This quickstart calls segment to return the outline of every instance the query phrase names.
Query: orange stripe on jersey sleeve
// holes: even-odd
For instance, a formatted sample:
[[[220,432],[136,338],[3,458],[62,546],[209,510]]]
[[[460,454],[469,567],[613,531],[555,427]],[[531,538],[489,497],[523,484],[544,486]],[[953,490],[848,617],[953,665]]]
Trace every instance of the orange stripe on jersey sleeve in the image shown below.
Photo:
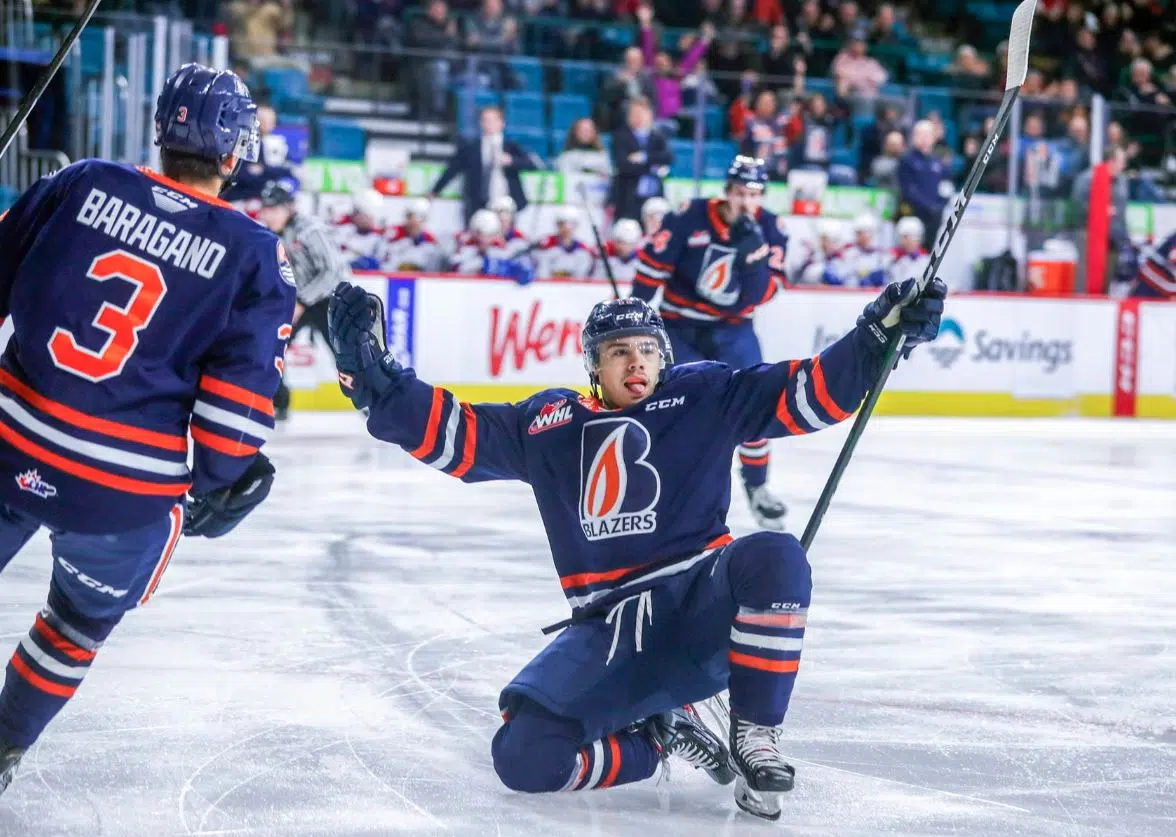
[[[420,446],[410,452],[411,456],[418,459],[426,456],[432,451],[436,444],[444,402],[442,389],[435,386],[423,441]]]
[[[0,437],[24,453],[65,473],[107,488],[128,493],[151,496],[178,497],[186,493],[192,483],[153,483],[112,474],[71,460],[52,452],[25,438],[4,423],[0,422]]]
[[[827,413],[837,421],[843,421],[852,414],[840,408],[833,399],[828,390],[820,359],[818,355],[814,360],[812,366],[812,377],[815,394],[819,404],[825,409]]]
[[[205,430],[193,424],[190,429],[193,439],[198,443],[210,449],[226,455],[238,457],[253,456],[259,452],[259,448],[242,442],[233,440]]]
[[[799,665],[799,660],[773,660],[745,654],[731,650],[728,655],[729,662],[732,664],[774,673],[794,673],[798,671]]]
[[[208,375],[203,375],[200,381],[200,389],[215,395],[222,397],[263,413],[268,416],[273,417],[274,411],[272,400],[231,383],[214,378]]]
[[[784,425],[791,435],[802,435],[806,433],[792,415],[787,404],[787,398],[789,390],[789,386],[794,384],[797,372],[800,366],[800,361],[794,360],[789,363],[789,382],[781,393],[777,402],[776,416],[779,422]]]
[[[663,284],[663,280],[658,280],[645,276],[639,272],[634,274],[633,281],[654,288],[658,288]]]
[[[669,272],[673,272],[673,267],[670,265],[659,261],[650,256],[642,249],[638,254],[638,259],[644,262],[650,266],[660,271]]]
[[[451,473],[456,479],[466,475],[474,463],[476,454],[477,424],[476,416],[471,405],[463,402],[461,406],[465,423],[465,433],[463,449],[463,455],[460,465]]]
[[[152,431],[113,421],[93,417],[43,396],[36,392],[5,370],[0,369],[0,382],[29,404],[47,414],[77,427],[132,442],[171,451],[187,452],[187,440],[182,436]]]

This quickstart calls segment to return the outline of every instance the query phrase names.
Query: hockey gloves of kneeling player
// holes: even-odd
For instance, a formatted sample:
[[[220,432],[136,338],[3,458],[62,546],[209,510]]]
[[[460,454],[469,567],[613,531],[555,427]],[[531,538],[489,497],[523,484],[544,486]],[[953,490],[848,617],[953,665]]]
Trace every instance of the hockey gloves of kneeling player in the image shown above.
[[[908,358],[914,346],[934,340],[938,334],[947,290],[946,284],[934,277],[920,295],[916,278],[910,278],[887,286],[878,298],[867,306],[857,321],[857,326],[868,348],[879,356],[884,355],[891,340],[899,331],[905,338],[902,358]]]
[[[183,533],[187,536],[221,537],[231,531],[251,512],[267,498],[274,480],[275,469],[267,457],[259,452],[242,476],[231,487],[215,492],[194,496],[187,506]]]
[[[341,389],[358,410],[370,408],[373,401],[401,381],[402,367],[386,349],[383,334],[385,323],[382,303],[379,298],[350,283],[342,282],[336,288],[331,297],[328,309],[328,335],[335,357]]]

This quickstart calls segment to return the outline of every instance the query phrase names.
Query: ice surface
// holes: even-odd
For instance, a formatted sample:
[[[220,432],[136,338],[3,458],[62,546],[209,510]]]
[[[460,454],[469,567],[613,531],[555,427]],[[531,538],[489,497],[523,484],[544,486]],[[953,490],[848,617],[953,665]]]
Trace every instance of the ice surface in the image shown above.
[[[538,628],[567,615],[527,488],[510,484],[464,486],[365,438],[356,416],[296,416],[270,445],[280,478],[270,501],[231,538],[183,542],[154,603],[129,617],[105,648],[79,695],[26,758],[16,782],[0,800],[0,835],[10,837],[170,837],[174,835],[601,835],[1027,835],[1176,836],[1176,424],[875,419],[811,553],[816,584],[803,665],[785,731],[799,779],[776,826],[735,813],[730,792],[681,764],[669,781],[590,793],[527,797],[500,788],[491,768],[488,744],[498,724],[497,691],[545,642]],[[800,530],[844,435],[843,428],[774,446],[773,485],[792,505],[791,523]],[[38,536],[0,578],[0,636],[15,645],[43,599],[49,566],[47,540]],[[741,497],[730,515],[736,534],[752,531]]]

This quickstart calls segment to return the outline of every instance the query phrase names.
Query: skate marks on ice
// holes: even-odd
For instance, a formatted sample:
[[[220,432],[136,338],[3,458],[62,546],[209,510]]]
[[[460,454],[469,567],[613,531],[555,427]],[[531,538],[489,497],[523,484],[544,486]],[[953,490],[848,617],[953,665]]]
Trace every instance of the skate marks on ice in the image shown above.
[[[1176,470],[1173,436],[1138,441],[1046,423],[1030,435],[979,424],[955,433],[882,419],[864,441],[814,551],[816,590],[803,667],[786,730],[799,781],[776,826],[735,814],[730,792],[681,764],[666,781],[594,793],[528,797],[500,788],[489,760],[499,690],[546,641],[537,629],[566,615],[528,490],[520,485],[464,486],[358,437],[354,422],[314,425],[312,445],[300,445],[298,418],[272,444],[281,478],[272,499],[229,540],[184,542],[156,603],[129,617],[103,652],[78,697],[29,756],[0,806],[0,835],[80,837],[432,835],[919,835],[1169,835],[1175,832],[1172,649],[1171,476]],[[816,495],[840,438],[828,432],[776,448],[775,488],[792,502],[796,527]],[[43,598],[48,570],[48,542],[39,538],[0,579],[0,630],[14,644]],[[878,496],[902,462],[910,464],[901,492]],[[730,515],[738,534],[751,528],[739,496]]]

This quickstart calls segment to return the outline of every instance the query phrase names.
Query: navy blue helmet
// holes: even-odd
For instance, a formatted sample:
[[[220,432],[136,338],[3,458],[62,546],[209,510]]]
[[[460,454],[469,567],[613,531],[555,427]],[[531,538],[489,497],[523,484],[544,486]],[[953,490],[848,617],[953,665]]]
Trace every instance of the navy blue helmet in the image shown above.
[[[264,186],[260,195],[260,199],[262,207],[270,207],[293,204],[296,200],[297,186],[288,179],[278,179],[280,180],[268,181]]]
[[[597,382],[597,370],[600,361],[599,349],[605,342],[631,336],[646,335],[654,337],[659,343],[662,354],[662,370],[673,363],[672,349],[661,315],[644,301],[635,297],[603,301],[594,306],[584,324],[581,339],[585,366],[594,390]]]
[[[752,188],[757,188],[761,191],[765,189],[768,181],[768,174],[764,160],[746,155],[738,155],[732,160],[727,173],[726,186],[743,185]]]
[[[255,162],[259,159],[260,137],[256,105],[243,81],[231,71],[220,71],[195,63],[182,65],[167,81],[158,98],[155,116],[155,143],[163,149],[221,163],[232,155],[238,163]]]

